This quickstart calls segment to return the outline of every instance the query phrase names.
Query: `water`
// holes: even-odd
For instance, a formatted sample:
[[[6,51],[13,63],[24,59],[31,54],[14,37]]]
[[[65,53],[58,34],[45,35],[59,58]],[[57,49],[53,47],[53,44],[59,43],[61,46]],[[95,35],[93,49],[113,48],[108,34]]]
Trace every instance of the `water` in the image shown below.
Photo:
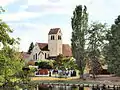
[[[36,85],[30,84],[32,85],[26,84],[22,84],[24,85],[21,85],[17,86],[19,85],[12,87],[0,88],[0,90],[115,90],[120,90],[120,87],[116,88],[114,88],[114,89],[109,87],[110,88],[108,89],[108,87],[103,87],[104,86],[100,87],[96,86],[92,87],[85,87],[83,88],[82,86],[78,86],[72,85],[73,86],[63,85],[54,85],[40,84],[41,85],[34,84]]]
[[[89,87],[86,87],[79,89],[79,87],[66,86],[60,86],[48,87],[40,86],[35,90],[39,89],[37,90],[93,90]]]

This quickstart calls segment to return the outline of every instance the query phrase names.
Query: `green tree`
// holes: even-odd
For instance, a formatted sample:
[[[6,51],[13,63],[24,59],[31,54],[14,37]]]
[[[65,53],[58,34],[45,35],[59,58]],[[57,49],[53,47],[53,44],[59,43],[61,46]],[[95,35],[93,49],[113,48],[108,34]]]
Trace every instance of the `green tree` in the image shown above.
[[[8,83],[16,80],[16,78],[15,74],[22,70],[22,66],[24,65],[23,61],[21,61],[20,57],[20,53],[17,53],[19,52],[15,49],[15,45],[19,44],[17,39],[15,39],[9,36],[10,35],[8,34],[13,32],[13,30],[11,30],[7,24],[0,19],[0,46],[1,44],[0,49],[1,47],[0,54],[0,76],[1,80],[0,81],[3,85],[7,85]],[[1,9],[0,9],[1,14],[2,12],[3,11],[5,10]]]
[[[107,30],[106,25],[107,24],[96,23],[98,22],[93,22],[90,26],[89,30],[88,31],[87,36],[88,44],[86,45],[88,45],[87,49],[88,55],[88,57],[90,61],[88,62],[90,62],[91,72],[93,74],[93,78],[95,78],[95,74],[96,75],[101,72],[100,71],[102,68],[100,62],[101,54],[101,50],[104,44],[105,34]]]
[[[104,49],[105,59],[108,65],[108,68],[109,72],[113,73],[111,74],[115,74],[119,76],[120,76],[120,15],[119,15],[112,26],[111,27],[111,28],[108,32],[106,36],[108,41],[109,42],[105,45]]]
[[[31,54],[32,50],[34,47],[34,45],[32,41],[31,43],[28,50],[28,54]]]
[[[38,68],[45,69],[52,69],[53,67],[53,65],[54,61],[52,60],[40,60],[37,62],[35,62],[35,66],[38,66]]]
[[[76,6],[75,11],[73,13],[72,22],[71,20],[72,28],[73,31],[72,32],[72,37],[71,41],[72,41],[71,45],[72,47],[73,57],[75,58],[79,68],[81,74],[81,78],[83,78],[83,74],[85,66],[85,59],[84,61],[85,53],[85,33],[87,29],[88,25],[88,17],[87,8],[86,6],[82,7],[82,5],[78,5],[80,6]]]
[[[68,69],[68,71],[71,70],[76,70],[77,69],[77,65],[74,59],[70,57],[65,57],[61,54],[59,55],[58,55],[55,61],[54,63],[53,61],[54,68],[58,70],[61,70],[66,72]],[[60,78],[63,74],[63,72],[59,73],[59,74]]]
[[[3,81],[2,81],[4,85],[8,84],[8,83],[13,81],[11,80],[13,80],[17,79],[15,75],[16,74],[20,72],[21,70],[22,72],[22,67],[24,66],[24,62],[20,59],[20,54],[13,49],[9,47],[4,47],[0,52],[0,67],[1,65],[0,69],[1,67],[0,72],[0,77],[4,78],[3,79]]]
[[[61,54],[57,56],[56,61],[56,65],[54,65],[58,68],[56,69],[61,69],[63,67],[63,63],[62,63],[64,56]]]

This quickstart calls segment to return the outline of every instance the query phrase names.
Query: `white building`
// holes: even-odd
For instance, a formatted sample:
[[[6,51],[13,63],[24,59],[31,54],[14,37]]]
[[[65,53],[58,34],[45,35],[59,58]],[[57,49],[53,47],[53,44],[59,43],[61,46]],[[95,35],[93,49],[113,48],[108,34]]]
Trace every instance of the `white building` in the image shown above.
[[[30,55],[29,60],[35,60],[33,61],[48,59],[52,59],[56,58],[56,56],[60,55],[58,54],[63,54],[63,56],[69,57],[73,56],[72,55],[71,47],[67,44],[62,44],[62,33],[60,28],[53,28],[52,30],[51,28],[48,34],[48,43],[38,43],[37,41],[33,49],[31,54]]]

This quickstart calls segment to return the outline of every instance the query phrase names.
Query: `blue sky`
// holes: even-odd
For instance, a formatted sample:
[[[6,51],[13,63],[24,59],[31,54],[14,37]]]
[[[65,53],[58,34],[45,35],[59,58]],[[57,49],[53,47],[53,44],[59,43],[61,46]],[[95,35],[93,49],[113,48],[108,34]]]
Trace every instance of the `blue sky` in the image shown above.
[[[6,12],[0,15],[0,19],[1,17],[14,31],[12,35],[12,36],[21,38],[20,45],[20,51],[27,51],[29,46],[31,42],[47,42],[48,36],[47,38],[50,28],[61,28],[63,35],[63,43],[67,43],[70,44],[71,42],[70,43],[72,29],[71,28],[71,19],[73,11],[77,5],[81,4],[82,5],[86,5],[88,9],[89,17],[89,21],[99,21],[103,23],[108,23],[109,25],[113,23],[114,23],[114,19],[119,15],[120,15],[120,0],[0,0],[0,6],[2,6],[6,11]]]

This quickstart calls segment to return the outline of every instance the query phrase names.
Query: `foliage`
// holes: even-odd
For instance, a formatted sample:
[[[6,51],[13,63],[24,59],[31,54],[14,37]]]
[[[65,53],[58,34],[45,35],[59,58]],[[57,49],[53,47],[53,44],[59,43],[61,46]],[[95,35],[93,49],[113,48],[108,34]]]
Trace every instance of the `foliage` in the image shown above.
[[[51,60],[41,60],[37,62],[35,62],[36,67],[37,66],[39,67],[37,68],[46,69],[52,69],[53,67],[53,61]]]
[[[37,70],[37,68],[35,67],[29,66],[30,72],[29,70],[29,75],[30,77],[35,75],[35,73]]]
[[[31,43],[28,50],[28,54],[31,54],[32,50],[34,47],[34,45],[32,41]]]
[[[77,69],[77,64],[76,64],[74,59],[69,57],[68,58],[63,56],[61,53],[60,55],[58,55],[55,62],[54,63],[54,67],[55,69],[64,70],[73,70]]]
[[[87,49],[88,57],[90,61],[88,62],[90,62],[91,72],[92,73],[94,78],[95,78],[95,75],[99,73],[102,68],[100,63],[101,51],[102,48],[104,44],[105,34],[107,30],[106,28],[106,24],[103,24],[95,22],[91,24],[87,34],[88,45]]]
[[[20,59],[20,54],[17,53],[19,52],[17,52],[13,49],[9,47],[4,47],[0,52],[0,69],[1,67],[0,71],[0,75],[3,79],[2,83],[3,82],[5,84],[9,82],[11,82],[12,79],[16,78],[15,74],[20,73],[18,72],[22,71],[22,67],[24,66],[24,62]]]
[[[79,69],[81,73],[81,76],[84,76],[83,75],[83,74],[85,66],[85,59],[84,61],[85,53],[85,35],[88,25],[88,17],[87,8],[86,6],[82,7],[82,5],[78,5],[80,6],[76,6],[75,11],[73,13],[72,22],[71,20],[72,28],[73,31],[72,32],[72,37],[71,41],[72,41],[71,45],[72,47],[73,57],[75,58],[78,65]],[[80,77],[82,78],[83,78],[83,77]]]
[[[0,13],[5,12],[5,11],[0,5]]]
[[[39,68],[46,69],[51,69],[52,67],[48,64],[50,63],[44,62],[40,62],[39,64]]]
[[[104,50],[105,58],[107,62],[108,66],[108,70],[112,73],[117,75],[120,76],[120,14],[116,20],[115,18],[115,21],[113,25],[112,25],[110,30],[108,32],[106,36],[108,41],[108,43],[106,43],[105,47],[104,45]]]
[[[9,33],[12,33],[13,29],[12,31],[9,26],[4,22],[0,19],[0,44],[4,46],[0,46],[1,50],[0,51],[0,78],[1,78],[0,82],[4,85],[8,84],[8,83],[13,81],[15,78],[17,81],[15,74],[20,72],[21,70],[22,72],[22,68],[24,64],[20,57],[20,53],[17,53],[19,52],[15,49],[15,45],[19,44],[17,39],[15,39],[9,36]]]
[[[54,63],[54,67],[57,69],[62,69],[63,67],[62,63],[64,56],[61,54],[60,53],[57,57],[55,62]]]

